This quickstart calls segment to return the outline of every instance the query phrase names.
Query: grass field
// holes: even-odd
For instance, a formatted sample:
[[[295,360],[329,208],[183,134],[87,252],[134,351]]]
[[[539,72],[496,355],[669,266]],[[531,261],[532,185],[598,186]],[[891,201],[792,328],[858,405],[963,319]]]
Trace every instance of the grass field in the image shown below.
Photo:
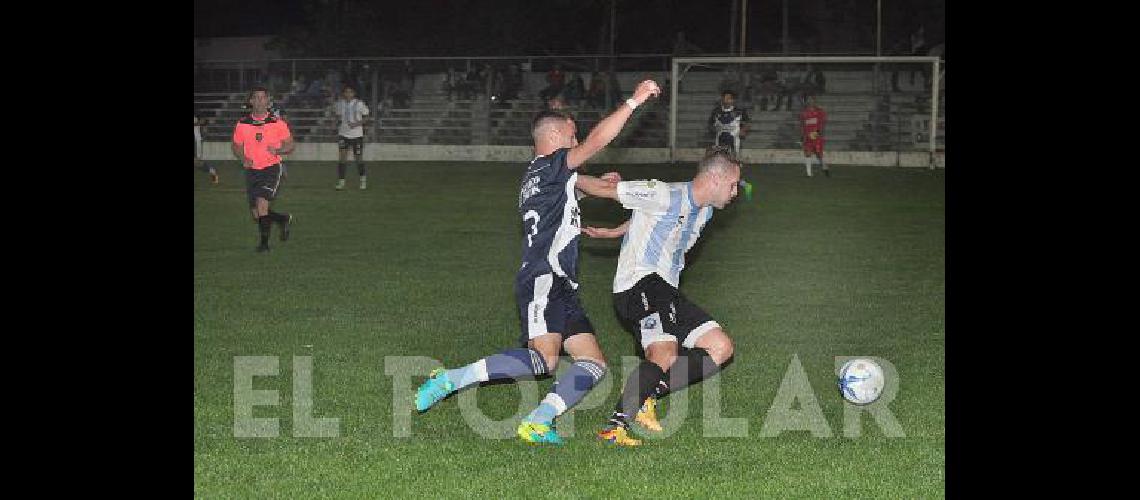
[[[833,177],[804,178],[802,165],[751,167],[745,173],[757,184],[756,201],[738,201],[718,212],[695,249],[682,276],[682,290],[718,320],[735,340],[736,359],[720,376],[721,416],[747,419],[748,437],[703,437],[701,384],[669,398],[689,397],[689,416],[672,436],[635,449],[614,449],[593,437],[619,395],[621,357],[634,355],[633,338],[621,330],[609,304],[619,240],[582,240],[580,265],[581,295],[611,366],[609,393],[591,395],[604,403],[575,413],[572,438],[563,447],[535,447],[513,439],[486,439],[465,423],[456,396],[411,419],[411,436],[394,437],[393,397],[411,399],[412,392],[393,394],[393,379],[384,372],[385,356],[426,356],[453,367],[514,345],[519,328],[511,283],[519,262],[521,231],[516,209],[522,163],[387,163],[370,165],[369,191],[359,191],[350,165],[349,190],[335,192],[333,163],[292,163],[276,208],[297,215],[292,240],[281,244],[274,231],[270,254],[255,254],[256,229],[247,212],[242,176],[235,162],[221,164],[222,185],[210,186],[204,174],[194,171],[194,412],[195,496],[203,498],[262,497],[314,498],[455,497],[835,498],[842,496],[901,498],[943,497],[944,484],[945,180],[943,171],[837,166]],[[861,438],[843,437],[843,403],[834,387],[834,356],[879,355],[898,368],[899,393],[890,406],[906,437],[888,438],[869,416],[864,416]],[[805,430],[760,437],[765,418],[794,355],[802,364],[833,437],[818,439]],[[279,438],[234,438],[235,356],[279,357],[280,375],[255,378],[254,389],[278,391],[279,406],[255,406],[252,416],[279,418]],[[293,437],[292,356],[312,356],[313,418],[339,418],[338,438]],[[515,413],[523,396],[516,385],[489,385],[475,389],[479,407],[489,418],[506,419]],[[686,180],[695,167],[589,165],[592,174],[616,168],[627,179]],[[617,225],[625,214],[612,201],[587,199],[582,201],[584,225]],[[537,381],[544,394],[553,380]]]

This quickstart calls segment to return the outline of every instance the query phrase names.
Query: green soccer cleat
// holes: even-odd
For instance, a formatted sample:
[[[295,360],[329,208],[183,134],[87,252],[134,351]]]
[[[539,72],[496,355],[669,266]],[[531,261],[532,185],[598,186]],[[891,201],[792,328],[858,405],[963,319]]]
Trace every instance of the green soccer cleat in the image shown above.
[[[517,432],[520,438],[524,441],[531,443],[538,443],[563,444],[561,437],[557,434],[552,425],[524,421],[520,423]]]
[[[430,373],[429,377],[418,389],[415,398],[416,409],[421,412],[425,411],[448,395],[455,391],[455,386],[446,376],[444,369],[440,368],[434,370]]]

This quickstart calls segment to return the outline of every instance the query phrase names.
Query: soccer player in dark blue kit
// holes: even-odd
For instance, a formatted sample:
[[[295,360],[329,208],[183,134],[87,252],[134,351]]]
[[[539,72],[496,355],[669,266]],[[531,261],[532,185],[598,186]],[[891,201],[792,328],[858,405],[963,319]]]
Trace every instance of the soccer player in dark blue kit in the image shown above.
[[[516,432],[525,442],[561,444],[562,440],[554,429],[553,420],[578,403],[606,374],[605,358],[594,335],[594,330],[578,298],[577,266],[580,217],[575,190],[596,196],[621,178],[614,172],[598,178],[577,173],[576,169],[616,137],[636,107],[661,92],[656,82],[647,79],[638,85],[632,98],[598,123],[581,145],[576,138],[576,125],[572,117],[559,111],[547,110],[539,113],[532,126],[536,157],[531,161],[522,179],[518,208],[523,230],[522,263],[514,282],[522,329],[519,342],[523,347],[511,348],[456,369],[434,371],[416,392],[415,401],[418,411],[425,411],[448,395],[464,387],[484,381],[539,376],[554,373],[560,351],[564,349],[574,360],[570,369],[558,379],[538,407],[523,419]]]
[[[735,94],[731,91],[724,91],[722,95],[721,103],[713,109],[708,121],[708,126],[714,135],[714,147],[727,147],[731,149],[731,153],[739,158],[741,140],[747,136],[750,120],[747,110],[735,107]],[[739,185],[744,193],[746,200],[751,200],[753,185],[741,178]]]

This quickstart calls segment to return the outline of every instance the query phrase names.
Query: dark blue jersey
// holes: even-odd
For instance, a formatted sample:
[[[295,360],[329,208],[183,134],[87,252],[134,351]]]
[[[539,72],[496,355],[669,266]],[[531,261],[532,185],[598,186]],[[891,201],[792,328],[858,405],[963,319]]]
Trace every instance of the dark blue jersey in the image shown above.
[[[726,111],[718,105],[713,111],[709,119],[709,126],[716,136],[723,132],[728,133],[735,137],[739,135],[742,125],[749,123],[749,117],[746,110],[734,107]]]
[[[566,166],[568,149],[560,149],[549,155],[536,157],[529,165],[522,181],[519,198],[519,215],[522,220],[523,233],[522,250],[522,264],[517,276],[517,280],[524,281],[537,276],[550,273],[567,279],[573,288],[577,287],[578,238],[580,233],[580,214],[574,190],[578,173]]]

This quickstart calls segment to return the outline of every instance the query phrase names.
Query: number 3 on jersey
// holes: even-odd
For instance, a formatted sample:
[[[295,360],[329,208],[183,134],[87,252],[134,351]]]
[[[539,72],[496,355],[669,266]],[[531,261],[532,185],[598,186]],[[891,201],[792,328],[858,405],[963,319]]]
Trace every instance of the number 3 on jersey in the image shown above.
[[[525,226],[528,220],[533,218],[534,222],[531,229],[527,235],[528,247],[533,246],[533,242],[532,237],[537,234],[538,230],[537,225],[540,219],[539,214],[534,210],[529,210],[524,214],[523,221]]]

